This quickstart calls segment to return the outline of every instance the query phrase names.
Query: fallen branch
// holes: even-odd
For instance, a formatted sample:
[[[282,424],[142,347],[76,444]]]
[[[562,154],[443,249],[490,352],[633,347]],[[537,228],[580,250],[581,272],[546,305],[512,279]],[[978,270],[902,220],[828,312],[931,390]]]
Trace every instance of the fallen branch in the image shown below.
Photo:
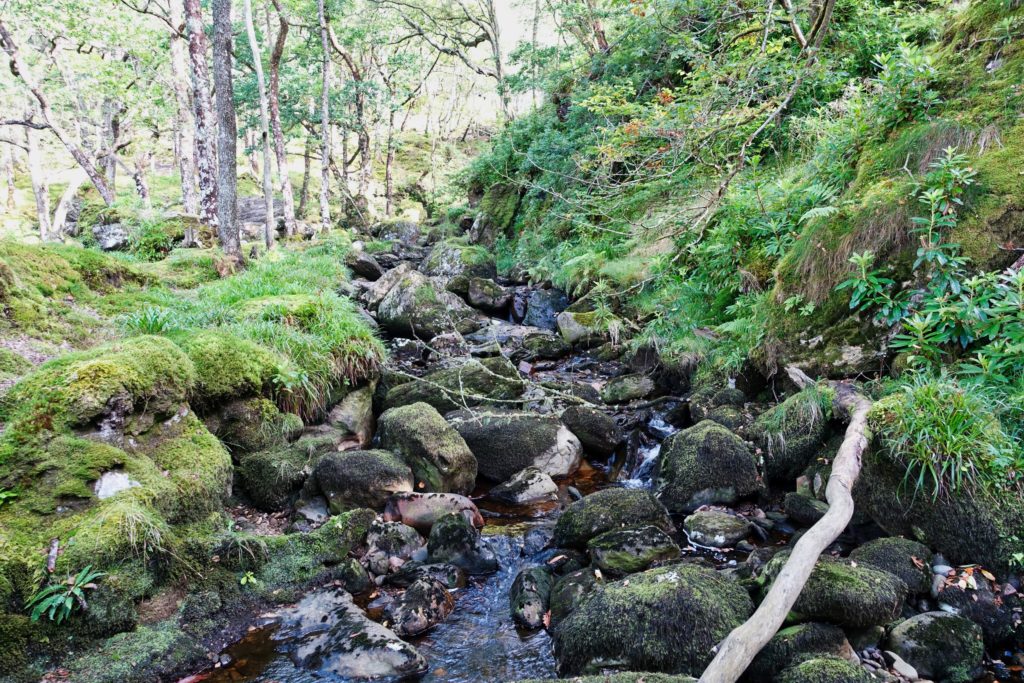
[[[46,568],[48,573],[51,574],[55,573],[57,558],[59,553],[60,543],[59,538],[52,538],[50,544],[47,556]]]
[[[852,490],[861,469],[861,457],[868,444],[867,416],[872,402],[848,383],[832,383],[836,393],[833,406],[835,415],[849,419],[846,434],[835,459],[826,490],[826,496],[829,508],[825,515],[802,536],[759,607],[747,621],[732,631],[721,644],[714,659],[701,676],[698,683],[735,683],[757,654],[776,633],[793,607],[821,554],[843,531],[851,520],[854,510]],[[807,386],[809,378],[796,368],[787,368],[789,375],[800,386]]]

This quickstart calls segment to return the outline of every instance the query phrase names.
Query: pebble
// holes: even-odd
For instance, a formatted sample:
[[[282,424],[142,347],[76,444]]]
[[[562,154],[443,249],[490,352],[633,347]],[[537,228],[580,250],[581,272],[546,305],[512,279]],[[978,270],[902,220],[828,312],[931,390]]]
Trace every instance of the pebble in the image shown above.
[[[897,654],[890,651],[884,651],[885,658],[889,661],[892,671],[898,675],[910,681],[917,681],[919,677],[916,669]]]
[[[582,493],[576,488],[572,486],[568,486],[566,490],[568,494],[573,501],[577,501],[582,499],[583,497]]]
[[[934,574],[943,576],[947,576],[949,572],[953,571],[953,567],[945,564],[935,564],[932,568]]]

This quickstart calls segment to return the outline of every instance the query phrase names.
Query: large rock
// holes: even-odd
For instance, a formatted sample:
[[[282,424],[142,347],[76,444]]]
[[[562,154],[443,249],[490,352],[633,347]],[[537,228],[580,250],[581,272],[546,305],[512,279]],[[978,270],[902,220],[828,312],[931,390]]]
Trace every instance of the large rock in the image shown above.
[[[599,410],[582,406],[570,406],[561,413],[561,421],[578,437],[587,453],[603,457],[610,456],[624,440],[624,434],[612,417]]]
[[[800,475],[814,457],[821,451],[828,436],[829,427],[828,422],[831,416],[831,394],[812,387],[790,397],[780,404],[761,414],[755,422],[751,431],[753,439],[764,455],[765,473],[770,480],[790,483]]]
[[[492,488],[488,494],[492,499],[511,505],[521,505],[556,500],[558,493],[558,487],[548,474],[535,467],[530,466],[516,473],[507,481]]]
[[[371,228],[371,232],[381,240],[397,242],[403,245],[412,245],[420,238],[421,232],[419,224],[411,221],[398,220],[381,223],[376,225]]]
[[[544,617],[548,610],[553,579],[549,570],[544,567],[534,567],[519,571],[510,589],[509,598],[512,615],[516,623],[526,628],[535,629],[541,628],[544,624]]]
[[[659,562],[678,558],[680,551],[678,545],[663,531],[657,527],[648,525],[643,527],[619,529],[608,531],[590,540],[586,546],[595,566],[612,576],[621,576],[645,570]]]
[[[345,264],[356,276],[364,278],[370,281],[375,281],[384,275],[384,270],[373,256],[362,250],[356,250],[354,249],[345,256]]]
[[[829,505],[825,502],[813,497],[797,492],[788,492],[784,499],[784,510],[788,518],[797,525],[805,527],[811,527],[821,519],[828,511]]]
[[[900,578],[881,570],[852,561],[823,556],[819,559],[793,608],[794,612],[807,619],[832,622],[847,627],[857,629],[887,624],[899,616],[907,593],[907,586]],[[784,550],[771,559],[764,570],[764,576],[769,582],[777,576],[791,553]]]
[[[512,297],[511,291],[489,279],[475,277],[468,280],[467,299],[470,305],[490,313],[499,313],[507,309]]]
[[[526,313],[523,321],[525,325],[537,327],[553,331],[557,331],[557,315],[568,307],[569,303],[567,295],[559,289],[551,288],[534,290],[529,296]]]
[[[324,454],[334,450],[333,440],[302,438],[294,443],[263,451],[239,455],[236,471],[243,487],[258,509],[271,512],[285,509],[302,488],[312,469],[313,464]]]
[[[601,395],[603,402],[611,404],[624,403],[646,397],[655,391],[654,381],[649,377],[639,374],[631,374],[610,379],[601,391]]]
[[[428,553],[431,561],[449,563],[461,568],[470,574],[484,574],[496,571],[498,567],[498,561],[493,551],[481,537],[479,532],[462,514],[450,514],[441,518],[432,528],[427,545]]]
[[[845,659],[839,657],[824,655],[805,660],[795,664],[784,670],[776,680],[780,683],[875,683],[876,679],[867,673],[864,668]]]
[[[931,587],[932,552],[925,546],[909,539],[892,537],[875,539],[851,551],[850,559],[879,568],[902,579],[912,593],[926,593]]]
[[[473,489],[477,474],[477,460],[460,434],[429,404],[420,402],[389,409],[380,416],[378,426],[378,435],[380,446],[397,454],[411,469],[415,478],[417,491],[468,493]]]
[[[128,230],[120,223],[105,224],[97,225],[92,229],[92,233],[97,245],[104,251],[118,251],[127,250],[131,240]]]
[[[626,579],[598,587],[553,629],[554,648],[560,675],[574,675],[595,672],[603,668],[694,674],[700,674],[714,656],[714,647],[734,628],[744,621],[754,609],[750,598],[740,585],[712,570],[694,565],[679,564],[631,575]]]
[[[638,489],[610,488],[596,492],[577,501],[568,506],[556,523],[553,541],[559,547],[585,548],[590,539],[612,529],[651,525],[670,533],[675,530],[668,513],[658,500],[647,491]]]
[[[336,514],[346,510],[363,507],[378,509],[383,507],[388,497],[396,492],[413,491],[413,472],[396,456],[385,450],[335,452],[320,459],[314,468],[311,480],[316,484],[318,491],[326,497],[331,511]]]
[[[361,298],[370,310],[376,310],[380,303],[396,284],[407,274],[413,269],[411,264],[407,262],[403,262],[387,272],[381,277],[370,285],[362,295]]]
[[[783,670],[799,660],[806,659],[810,655],[832,655],[847,659],[852,659],[854,652],[841,628],[831,624],[813,622],[782,628],[757,655],[746,672],[747,678],[750,682],[771,681]]]
[[[408,587],[405,592],[387,606],[384,613],[385,622],[391,626],[398,636],[407,637],[419,635],[445,620],[454,608],[454,600],[443,584],[433,578],[421,578]]]
[[[958,683],[973,680],[980,666],[984,653],[981,627],[964,617],[946,612],[927,612],[915,616],[897,625],[891,632],[887,640],[887,649],[894,652],[915,668],[921,677]]]
[[[742,517],[717,510],[701,510],[687,517],[684,521],[684,528],[691,542],[698,545],[717,548],[731,547],[748,537],[750,530],[750,524]]]
[[[611,330],[621,327],[621,323],[613,318],[611,320],[604,318],[593,312],[582,312],[565,310],[556,315],[556,326],[561,337],[568,345],[587,346],[594,346],[607,340],[611,334]]]
[[[282,611],[279,618],[281,624],[275,636],[291,654],[297,665],[323,676],[360,679],[383,677],[406,677],[424,672],[427,667],[426,661],[413,646],[403,641],[393,632],[366,617],[347,592],[338,589],[308,593],[299,603]]]
[[[518,398],[523,394],[525,386],[518,371],[506,358],[500,356],[479,361],[472,360],[451,368],[442,369],[392,387],[387,391],[384,401],[386,409],[418,402],[428,403],[440,412],[445,413],[465,407],[475,407],[486,403],[491,400],[504,402]]]
[[[707,420],[671,436],[664,442],[654,476],[656,494],[669,510],[676,512],[690,511],[702,505],[718,503],[731,504],[740,498],[757,492],[761,487],[758,475],[755,456],[749,446],[740,438],[716,423]]]
[[[439,334],[453,330],[463,333],[471,332],[481,325],[478,314],[456,295],[443,289],[436,283],[421,273],[414,271],[409,271],[399,279],[379,303],[377,311],[378,322],[393,335],[429,340]]]
[[[592,567],[572,571],[558,578],[552,587],[549,603],[551,616],[550,625],[555,626],[585,600],[588,595],[598,586],[604,583],[605,577],[599,576]]]
[[[485,248],[467,243],[458,239],[449,239],[436,243],[421,264],[420,269],[423,273],[443,281],[449,291],[464,296],[468,294],[469,283],[472,278],[493,279],[497,273],[493,253]]]
[[[467,497],[451,493],[428,493],[409,492],[395,494],[388,498],[383,516],[386,521],[399,521],[427,533],[438,520],[445,515],[454,513],[461,514],[475,526],[481,528],[484,524],[484,520],[475,504]]]
[[[334,428],[346,430],[353,435],[360,447],[366,447],[373,437],[375,426],[373,411],[373,394],[376,385],[372,384],[352,391],[330,410],[326,422]]]
[[[413,527],[398,522],[374,521],[371,526],[367,535],[367,551],[363,557],[363,561],[369,571],[378,576],[382,576],[398,570],[424,546],[424,540]]]
[[[582,447],[578,439],[555,417],[531,413],[509,412],[459,411],[448,418],[468,445],[476,458],[480,475],[494,481],[504,481],[526,467],[534,467],[553,477],[565,476],[575,471],[581,460]]]

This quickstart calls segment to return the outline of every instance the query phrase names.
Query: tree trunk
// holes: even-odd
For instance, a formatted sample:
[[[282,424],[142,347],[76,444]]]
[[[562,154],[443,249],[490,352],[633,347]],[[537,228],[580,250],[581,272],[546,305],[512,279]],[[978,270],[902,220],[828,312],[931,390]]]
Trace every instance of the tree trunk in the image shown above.
[[[4,145],[3,170],[5,178],[5,185],[6,195],[4,203],[5,207],[9,210],[15,209],[15,177],[14,154],[13,149],[11,145]]]
[[[320,115],[321,119],[321,177],[320,200],[321,228],[323,232],[330,231],[329,183],[330,145],[329,91],[330,79],[330,51],[327,18],[325,8],[325,0],[317,0],[319,25],[320,25],[322,56],[322,86]]]
[[[395,124],[395,112],[393,109],[389,114],[386,143],[387,147],[385,161],[385,215],[389,217],[392,216],[394,207],[394,190],[393,167],[395,156],[394,130]]]
[[[218,128],[217,145],[217,199],[218,234],[223,252],[239,264],[242,259],[237,216],[237,127],[233,97],[231,0],[213,0],[212,5],[214,30],[213,49],[213,70]]]
[[[794,605],[809,577],[820,555],[843,531],[851,520],[854,510],[852,491],[861,469],[861,457],[868,444],[867,416],[872,404],[850,384],[835,383],[836,397],[833,404],[835,414],[845,416],[849,422],[844,439],[834,460],[826,491],[829,507],[825,515],[801,537],[758,608],[746,622],[733,630],[721,644],[715,657],[700,678],[700,683],[735,683],[757,654],[777,632]],[[799,370],[789,369],[790,375],[798,384],[806,385],[812,382]]]
[[[485,7],[487,14],[487,25],[490,30],[489,40],[492,50],[492,56],[494,63],[494,73],[497,83],[498,94],[500,98],[503,117],[507,121],[512,120],[511,102],[509,90],[504,80],[504,61],[501,44],[500,24],[494,0],[486,0]]]
[[[41,156],[35,130],[26,127],[25,131],[29,171],[36,207],[39,226],[39,235],[41,242],[49,239],[51,234],[50,223],[50,203],[47,177],[43,172]]]
[[[192,117],[189,96],[190,80],[186,57],[187,47],[184,34],[179,31],[184,24],[184,7],[183,0],[169,0],[169,19],[174,28],[170,36],[170,46],[172,77],[176,105],[177,139],[176,161],[181,178],[182,200],[185,213],[192,215],[199,215],[199,193],[196,176],[195,145],[195,125]]]
[[[308,133],[305,140],[303,158],[303,178],[300,193],[300,197],[299,206],[297,211],[299,216],[305,217],[308,202],[309,192],[309,184],[311,172],[311,160],[313,144],[313,133]]]
[[[107,206],[113,205],[115,199],[114,192],[88,155],[74,142],[53,115],[49,101],[21,58],[18,48],[4,22],[0,19],[0,44],[9,56],[12,69],[29,89],[36,100],[45,123],[86,173]]]
[[[62,232],[72,203],[79,189],[88,179],[84,172],[79,172],[72,178],[60,199],[52,220],[51,227],[51,232],[54,237],[59,238]]]
[[[146,176],[146,168],[152,155],[151,151],[136,156],[135,161],[135,166],[132,173],[132,177],[138,194],[147,208],[152,208],[151,194]]]
[[[279,14],[279,29],[270,59],[269,113],[282,197],[285,234],[290,237],[296,234],[296,217],[293,190],[289,174],[286,148],[280,116],[279,71],[288,33],[289,26],[283,15]]]
[[[274,213],[273,186],[271,174],[271,156],[269,126],[269,108],[262,64],[262,54],[258,44],[253,21],[251,0],[245,0],[245,16],[246,28],[253,58],[253,65],[256,75],[260,114],[261,128],[260,132],[263,151],[263,187],[266,209],[266,217],[264,229],[264,240],[265,246],[268,250],[273,247],[276,224]]]
[[[116,152],[119,134],[119,118],[120,108],[118,104],[109,98],[105,98],[102,105],[103,121],[103,141],[102,145],[106,152],[103,158],[103,164],[107,182],[111,188],[116,188],[117,153]]]
[[[188,52],[192,86],[192,99],[195,127],[195,156],[199,195],[199,217],[205,224],[216,225],[218,208],[217,164],[215,140],[214,117],[208,69],[206,60],[207,44],[200,0],[184,0],[188,45]]]

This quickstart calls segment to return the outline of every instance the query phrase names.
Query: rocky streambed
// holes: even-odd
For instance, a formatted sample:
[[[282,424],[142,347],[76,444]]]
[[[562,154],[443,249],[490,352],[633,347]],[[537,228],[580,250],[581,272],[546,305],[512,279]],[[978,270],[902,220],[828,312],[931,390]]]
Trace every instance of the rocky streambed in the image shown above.
[[[720,639],[747,618],[785,560],[788,546],[827,509],[823,490],[841,431],[821,391],[799,392],[777,404],[758,377],[691,384],[688,374],[649,351],[625,355],[615,323],[557,290],[498,279],[488,250],[456,239],[428,244],[414,224],[382,226],[373,237],[392,241],[392,250],[372,255],[358,246],[348,263],[358,277],[348,291],[389,340],[392,361],[377,383],[352,390],[332,410],[325,424],[305,428],[289,449],[245,455],[239,463],[240,485],[252,504],[289,520],[288,532],[300,534],[334,522],[333,513],[368,507],[378,516],[332,582],[264,613],[245,637],[225,648],[212,668],[188,678],[192,681],[295,681],[417,678],[432,681],[513,681],[617,672],[666,672],[674,678],[622,675],[611,680],[684,680],[703,671]],[[944,550],[885,533],[896,526],[875,500],[819,562],[787,625],[754,662],[748,681],[814,682],[1010,680],[1017,668],[1021,612],[1012,571],[975,564],[956,546]],[[892,493],[892,515],[902,509]]]

